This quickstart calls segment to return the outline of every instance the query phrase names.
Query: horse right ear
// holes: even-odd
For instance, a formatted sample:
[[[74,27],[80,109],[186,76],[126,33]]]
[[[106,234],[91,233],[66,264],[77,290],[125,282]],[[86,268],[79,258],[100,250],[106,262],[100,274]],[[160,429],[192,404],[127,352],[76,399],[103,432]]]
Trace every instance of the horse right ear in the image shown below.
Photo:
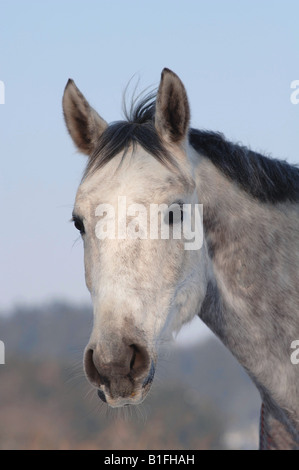
[[[64,91],[63,102],[63,110],[65,122],[68,130],[75,144],[79,151],[89,156],[91,156],[95,149],[99,138],[107,127],[108,125],[89,104],[75,84],[73,80],[69,79]]]
[[[161,79],[156,100],[155,123],[156,128],[161,137],[172,143],[181,143],[187,136],[190,118],[190,109],[186,91],[184,85],[176,74],[165,67],[162,72]]]

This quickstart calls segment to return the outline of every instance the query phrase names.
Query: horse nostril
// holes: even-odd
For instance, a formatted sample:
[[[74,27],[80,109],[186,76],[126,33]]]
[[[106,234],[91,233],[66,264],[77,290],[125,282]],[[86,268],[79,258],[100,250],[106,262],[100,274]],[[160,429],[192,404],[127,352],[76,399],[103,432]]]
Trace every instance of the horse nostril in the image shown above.
[[[135,378],[141,375],[149,368],[150,362],[149,356],[145,348],[133,344],[129,346],[132,350],[132,354],[130,362],[130,371],[134,378]]]
[[[133,370],[136,359],[137,351],[137,347],[135,345],[131,345],[130,347],[132,350],[132,355],[130,363],[130,370]]]
[[[93,358],[94,353],[93,349],[89,349],[85,351],[84,360],[84,364],[85,372],[87,376],[91,383],[97,387],[98,387],[102,384],[99,372],[94,362],[94,356]]]

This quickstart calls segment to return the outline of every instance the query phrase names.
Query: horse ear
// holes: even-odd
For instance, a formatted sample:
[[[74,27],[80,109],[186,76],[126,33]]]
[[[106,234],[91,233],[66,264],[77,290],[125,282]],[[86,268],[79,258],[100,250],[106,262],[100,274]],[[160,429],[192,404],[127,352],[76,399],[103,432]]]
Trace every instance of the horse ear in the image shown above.
[[[92,154],[96,147],[97,141],[108,125],[89,104],[75,84],[73,80],[69,79],[64,91],[63,102],[63,110],[65,122],[68,130],[77,148],[83,153],[89,156]]]
[[[187,94],[184,85],[176,74],[167,68],[164,68],[161,75],[161,79],[157,95],[156,103],[155,124],[157,130],[161,137],[173,143],[179,143],[185,139],[188,131],[190,119],[190,109]]]

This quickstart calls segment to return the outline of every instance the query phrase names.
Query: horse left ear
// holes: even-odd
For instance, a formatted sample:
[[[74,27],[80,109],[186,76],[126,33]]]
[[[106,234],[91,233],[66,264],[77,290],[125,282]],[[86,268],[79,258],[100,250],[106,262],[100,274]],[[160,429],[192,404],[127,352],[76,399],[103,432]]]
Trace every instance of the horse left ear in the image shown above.
[[[156,99],[155,126],[161,137],[172,143],[180,143],[186,138],[189,126],[190,118],[190,109],[187,94],[184,85],[176,74],[167,68],[164,68],[161,75],[161,79]]]

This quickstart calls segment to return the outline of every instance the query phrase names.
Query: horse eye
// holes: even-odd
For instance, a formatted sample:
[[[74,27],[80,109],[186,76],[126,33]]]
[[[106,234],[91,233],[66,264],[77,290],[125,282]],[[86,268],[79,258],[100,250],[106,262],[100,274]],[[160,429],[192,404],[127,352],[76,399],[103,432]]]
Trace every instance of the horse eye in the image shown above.
[[[85,232],[84,225],[82,219],[79,218],[74,216],[72,220],[73,220],[75,228],[79,231],[80,231],[80,232],[82,236]]]
[[[168,221],[169,225],[172,225],[181,222],[182,224],[184,217],[183,204],[181,203],[174,203],[173,206],[175,207],[171,208],[170,206],[170,209],[168,213]]]

